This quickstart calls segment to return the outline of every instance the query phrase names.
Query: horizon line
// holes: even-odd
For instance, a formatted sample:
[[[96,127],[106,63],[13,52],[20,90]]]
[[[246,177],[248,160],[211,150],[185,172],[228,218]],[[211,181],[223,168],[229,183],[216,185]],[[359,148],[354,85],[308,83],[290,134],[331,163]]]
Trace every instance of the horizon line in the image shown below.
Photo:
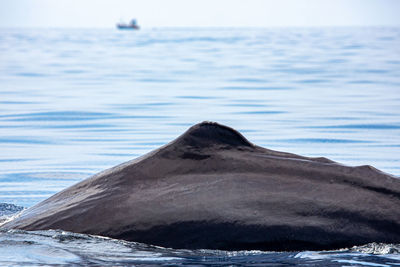
[[[387,28],[400,27],[400,24],[384,24],[380,25],[376,24],[370,25],[362,25],[350,24],[348,25],[279,25],[257,26],[219,26],[215,25],[211,26],[181,26],[177,25],[173,26],[144,26],[140,25],[140,30],[144,29],[173,28],[182,28],[180,29],[189,28],[196,28],[200,29],[213,28],[233,28],[242,29],[255,28],[259,29],[266,28],[264,29],[273,28],[380,28],[385,27]],[[0,29],[112,29],[116,28],[116,24],[112,26],[4,26],[0,25]]]

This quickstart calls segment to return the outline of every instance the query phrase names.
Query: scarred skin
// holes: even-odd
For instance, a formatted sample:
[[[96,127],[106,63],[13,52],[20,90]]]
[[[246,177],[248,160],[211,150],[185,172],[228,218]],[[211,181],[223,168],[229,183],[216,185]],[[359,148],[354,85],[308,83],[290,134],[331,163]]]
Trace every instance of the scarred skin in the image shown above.
[[[204,122],[192,127],[174,141],[137,159],[104,171],[68,188],[27,210],[20,216],[1,227],[29,230],[60,229],[74,232],[100,235],[168,247],[193,249],[200,248],[235,250],[244,249],[277,250],[334,249],[373,242],[400,243],[400,179],[369,166],[348,167],[324,158],[312,158],[270,150],[254,145],[233,129],[216,123]]]

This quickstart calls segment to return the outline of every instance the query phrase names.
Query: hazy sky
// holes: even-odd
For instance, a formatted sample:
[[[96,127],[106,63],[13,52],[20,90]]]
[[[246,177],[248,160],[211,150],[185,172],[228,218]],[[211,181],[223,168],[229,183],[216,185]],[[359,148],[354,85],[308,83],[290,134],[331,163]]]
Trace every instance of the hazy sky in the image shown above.
[[[127,21],[132,18],[136,18],[142,27],[176,26],[317,26],[339,26],[400,25],[400,0],[263,0],[144,0],[140,1],[126,0],[0,0],[0,27],[114,27],[116,23],[123,19]]]

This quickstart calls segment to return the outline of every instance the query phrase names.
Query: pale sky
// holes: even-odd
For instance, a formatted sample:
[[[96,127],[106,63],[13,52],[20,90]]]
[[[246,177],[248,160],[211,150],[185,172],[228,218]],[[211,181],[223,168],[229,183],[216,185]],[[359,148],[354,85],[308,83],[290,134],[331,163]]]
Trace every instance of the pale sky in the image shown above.
[[[121,19],[128,21],[134,17],[143,28],[152,27],[171,27],[175,26],[188,27],[207,27],[211,26],[220,27],[238,27],[303,26],[376,26],[385,25],[400,26],[400,0],[262,0],[144,0],[140,1],[130,0],[0,0],[0,27],[114,27]]]

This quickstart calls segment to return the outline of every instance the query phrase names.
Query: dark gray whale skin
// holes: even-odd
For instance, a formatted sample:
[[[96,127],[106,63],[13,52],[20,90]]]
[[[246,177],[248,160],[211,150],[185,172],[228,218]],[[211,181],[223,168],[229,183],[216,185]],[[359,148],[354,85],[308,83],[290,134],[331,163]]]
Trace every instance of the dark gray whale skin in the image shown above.
[[[233,129],[216,123],[204,122],[192,127],[174,141],[137,159],[104,171],[66,189],[25,211],[17,218],[1,227],[29,230],[60,229],[74,232],[92,234],[168,247],[194,249],[202,248],[230,250],[252,249],[282,251],[293,250],[316,250],[341,248],[373,242],[400,243],[400,179],[384,173],[370,166],[348,167],[324,158],[312,158],[270,150],[254,145]]]

